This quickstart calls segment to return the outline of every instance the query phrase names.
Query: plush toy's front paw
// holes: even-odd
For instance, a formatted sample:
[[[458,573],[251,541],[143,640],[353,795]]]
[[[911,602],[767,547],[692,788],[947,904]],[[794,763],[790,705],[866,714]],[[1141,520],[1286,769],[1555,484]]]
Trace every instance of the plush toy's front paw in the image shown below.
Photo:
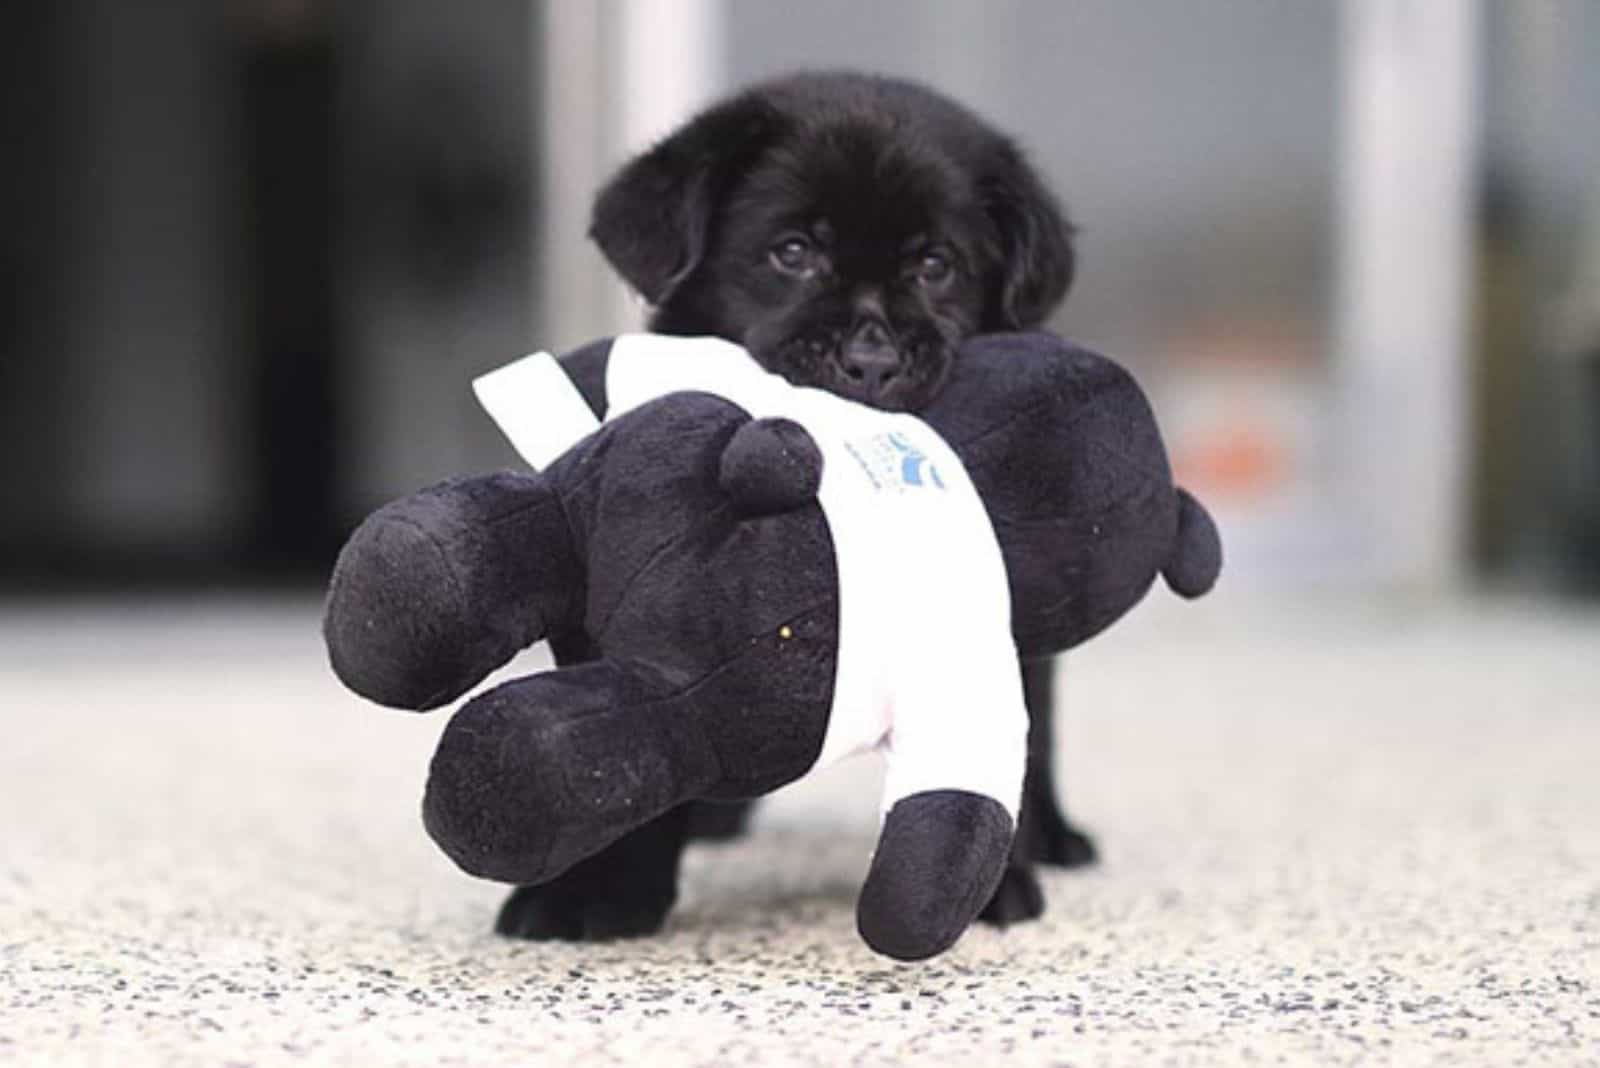
[[[1013,823],[1003,806],[993,798],[961,790],[939,790],[917,793],[897,801],[886,817],[857,909],[857,929],[873,950],[906,962],[929,958],[952,946],[992,896],[1004,870],[1012,841]]]
[[[592,888],[570,888],[558,881],[552,884],[518,888],[505,901],[496,919],[495,931],[503,936],[530,940],[595,941],[647,936],[660,930],[676,896],[669,889],[667,893],[600,892]]]
[[[1028,867],[1012,866],[1006,869],[997,888],[978,918],[985,923],[1003,928],[1013,924],[1033,920],[1042,914],[1045,902],[1042,891],[1032,871]]]

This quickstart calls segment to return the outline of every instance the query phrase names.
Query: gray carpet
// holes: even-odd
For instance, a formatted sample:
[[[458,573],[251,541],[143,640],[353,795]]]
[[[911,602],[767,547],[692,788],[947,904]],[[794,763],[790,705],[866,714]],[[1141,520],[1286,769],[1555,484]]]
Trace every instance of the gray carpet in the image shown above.
[[[1106,862],[1093,872],[1049,874],[1046,920],[1002,933],[979,928],[938,961],[911,967],[876,958],[856,940],[851,902],[871,845],[876,793],[870,766],[847,767],[772,800],[747,841],[692,852],[682,905],[659,938],[598,946],[505,943],[487,932],[502,891],[457,874],[423,836],[416,810],[428,750],[443,721],[368,708],[339,691],[323,669],[311,602],[11,607],[0,614],[0,1062],[39,1064],[382,1064],[636,1063],[885,1064],[1600,1064],[1600,615],[1543,605],[1459,603],[1384,610],[1348,605],[1248,605],[1221,599],[1190,607],[1157,600],[1069,662],[1063,765],[1073,813],[1098,833]]]

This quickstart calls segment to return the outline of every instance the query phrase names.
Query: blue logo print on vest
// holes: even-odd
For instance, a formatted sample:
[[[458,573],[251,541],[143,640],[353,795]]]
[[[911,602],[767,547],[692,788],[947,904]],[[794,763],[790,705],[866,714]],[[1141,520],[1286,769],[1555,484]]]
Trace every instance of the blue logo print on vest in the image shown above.
[[[919,487],[925,485],[924,474],[931,484],[941,490],[945,488],[937,470],[925,453],[910,442],[899,432],[892,432],[887,435],[888,443],[901,454],[901,478],[905,484]]]
[[[935,489],[941,491],[946,488],[936,466],[925,452],[899,431],[891,431],[846,443],[846,447],[861,466],[874,487],[879,490]]]

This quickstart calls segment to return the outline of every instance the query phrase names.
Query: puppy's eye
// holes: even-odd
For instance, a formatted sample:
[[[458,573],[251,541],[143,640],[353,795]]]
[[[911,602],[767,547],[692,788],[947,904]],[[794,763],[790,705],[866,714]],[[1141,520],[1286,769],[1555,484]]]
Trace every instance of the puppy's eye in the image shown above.
[[[816,272],[818,258],[816,250],[806,239],[791,236],[781,241],[770,250],[770,259],[774,266],[782,272],[801,277],[808,277]]]
[[[945,254],[938,251],[929,251],[916,258],[914,270],[918,282],[929,285],[939,284],[949,279],[954,270],[953,261]]]

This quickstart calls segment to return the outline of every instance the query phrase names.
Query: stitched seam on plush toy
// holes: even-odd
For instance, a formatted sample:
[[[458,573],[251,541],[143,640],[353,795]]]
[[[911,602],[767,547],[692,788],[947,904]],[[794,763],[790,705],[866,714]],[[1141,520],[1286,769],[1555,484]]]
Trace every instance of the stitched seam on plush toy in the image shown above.
[[[1000,519],[991,517],[997,527],[1004,525],[1017,526],[1072,522],[1083,523],[1080,518],[1068,516],[1047,515],[1043,516],[1017,516]],[[1136,462],[1134,458],[1121,451],[1112,448],[1102,443],[1096,443],[1093,447],[1113,459],[1118,460],[1139,474],[1149,474],[1144,469],[1142,464]],[[1115,508],[1123,506],[1138,495],[1138,491],[1134,490],[1110,501],[1110,507]]]
[[[555,508],[560,514],[568,537],[563,547],[579,560],[580,564],[584,563],[577,549],[572,523],[559,490],[552,485],[550,499],[532,501],[493,515],[485,521],[491,524],[516,518],[533,510]],[[574,595],[569,592],[563,618],[570,619],[575,610]],[[550,628],[551,620],[541,619],[547,632]],[[587,584],[587,568],[583,567],[584,586]]]
[[[551,478],[555,499],[560,509],[571,540],[572,550],[582,566],[584,579],[582,596],[587,599],[588,575],[588,562],[586,554],[578,545],[579,540],[576,536],[577,528],[573,522],[567,500],[568,496],[575,496],[592,481],[605,473],[607,465],[600,463],[594,465],[570,484],[564,487]],[[580,603],[568,604],[569,618],[580,615]],[[603,432],[609,424],[603,424],[597,435]]]
[[[1096,442],[1093,447],[1097,449],[1102,453],[1121,461],[1128,467],[1141,474],[1147,473],[1145,465],[1137,460],[1132,456],[1103,442]]]
[[[615,615],[626,601],[633,587],[662,555],[707,527],[717,518],[732,508],[731,502],[725,501],[677,536],[656,547],[649,556],[622,586],[604,620],[595,627],[596,640],[603,640],[606,631]]]
[[[466,604],[464,588],[443,547],[435,535],[415,520],[405,517],[397,517],[400,523],[410,527],[423,536],[434,549],[442,563],[444,572],[448,578],[456,599],[458,616],[463,614]],[[441,700],[450,692],[451,686],[444,686],[433,692],[422,702],[423,706],[431,706]]]
[[[759,639],[770,635],[772,628],[770,624],[750,633],[751,645],[746,650],[687,683],[675,693],[676,697],[690,696],[693,692],[744,659],[760,650]],[[780,624],[793,622],[833,603],[836,598],[826,597],[821,600],[789,614]]]
[[[662,701],[690,698],[698,690],[762,649],[759,639],[769,634],[771,630],[770,625],[751,633],[752,642],[746,650],[689,682]],[[790,623],[836,603],[836,597],[826,597],[793,613],[781,622]],[[826,728],[817,740],[816,751],[810,755],[806,767],[810,766],[821,753],[826,737]],[[708,743],[717,756],[719,767],[724,761],[715,739],[710,739]]]
[[[592,466],[588,472],[579,476],[577,480],[567,487],[569,493],[575,494],[595,478],[605,473],[606,468],[604,462]],[[558,490],[557,497],[561,495]]]
[[[1052,397],[1047,400],[1016,412],[1004,422],[988,429],[973,438],[964,440],[959,443],[960,450],[974,448],[992,436],[1008,431],[1014,424],[1055,407],[1062,400],[1061,391],[1057,391]],[[1080,420],[1091,414],[1091,408],[1085,405],[1075,414],[1065,421],[1059,424],[1062,428],[1071,428]],[[957,443],[952,442],[952,447],[956,447]]]
[[[1094,521],[1071,515],[1044,515],[1040,516],[1016,516],[993,519],[995,528],[1020,528],[1059,525],[1070,525],[1077,528],[1088,529],[1094,527]],[[1125,507],[1136,495],[1131,493],[1110,500],[1107,506],[1113,510]],[[1123,535],[1126,540],[1134,535]],[[1161,535],[1149,535],[1149,537],[1157,537]]]
[[[646,701],[637,707],[644,709],[669,705],[693,696],[695,692],[761,650],[758,640],[743,652],[672,691]],[[836,604],[836,598],[826,597],[788,615],[784,621],[791,623],[807,615]],[[724,758],[714,739],[707,739],[707,745],[715,756],[721,773]],[[810,766],[821,752],[826,736],[824,731],[817,741],[815,751],[809,755],[806,767]],[[751,639],[758,639],[769,632],[770,626],[751,633]],[[596,708],[588,715],[609,715],[612,710],[608,708]],[[616,665],[620,670],[629,670],[625,661]]]
[[[571,588],[565,610],[564,622],[569,622],[575,618],[581,618],[580,606],[587,596],[589,574],[586,553],[580,549],[575,527],[564,496],[559,488],[552,483],[552,493],[568,537],[568,546],[579,566],[582,582]],[[549,629],[548,619],[546,625],[547,633]]]
[[[1102,595],[1115,599],[1125,593],[1147,587],[1155,580],[1153,575],[1149,580],[1145,580],[1124,584],[1107,591],[1101,591]],[[1080,599],[1085,595],[1083,591],[1075,591],[1038,610],[1045,615],[1058,611],[1075,601]]]
[[[553,502],[546,500],[540,500],[518,505],[508,510],[489,516],[485,522],[490,523],[497,523],[504,520],[513,519],[527,512],[537,509],[551,507]],[[560,497],[556,494],[558,503]]]

